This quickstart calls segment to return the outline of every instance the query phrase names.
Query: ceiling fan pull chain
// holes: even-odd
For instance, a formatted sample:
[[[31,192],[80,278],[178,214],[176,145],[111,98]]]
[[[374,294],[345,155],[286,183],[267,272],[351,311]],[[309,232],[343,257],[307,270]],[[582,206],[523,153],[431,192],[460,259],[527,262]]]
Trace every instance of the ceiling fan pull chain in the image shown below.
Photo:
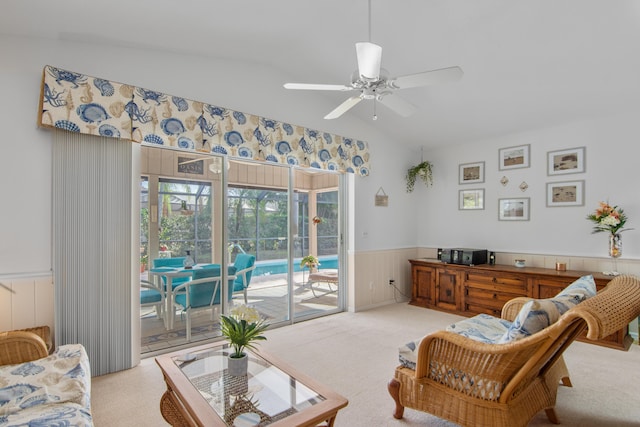
[[[374,121],[377,120],[377,100],[375,97],[373,100],[373,118],[372,118]]]

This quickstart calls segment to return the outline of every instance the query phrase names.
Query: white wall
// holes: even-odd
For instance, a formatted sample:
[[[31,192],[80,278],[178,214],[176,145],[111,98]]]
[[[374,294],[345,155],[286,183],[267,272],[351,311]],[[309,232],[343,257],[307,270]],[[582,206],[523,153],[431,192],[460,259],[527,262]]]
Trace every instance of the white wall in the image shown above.
[[[623,233],[623,259],[640,259],[640,206],[638,169],[640,154],[640,122],[637,111],[617,116],[578,122],[430,151],[426,157],[435,164],[434,187],[416,189],[416,208],[425,213],[424,220],[419,222],[419,244],[434,247],[458,247],[487,248],[491,250],[538,254],[554,254],[593,257],[607,257],[607,240],[606,233],[591,234],[592,223],[584,218],[596,209],[599,201],[608,201],[623,207],[629,218],[627,226],[634,229]],[[555,176],[547,176],[547,152],[575,147],[586,147],[586,173]],[[585,205],[577,207],[546,207],[546,186],[547,182],[585,180]],[[498,170],[498,149],[523,144],[531,144],[531,167],[504,171]],[[498,198],[530,197],[530,221],[498,221]],[[485,188],[485,210],[458,211],[458,191],[465,188]],[[458,164],[485,161],[485,183],[458,185]],[[524,180],[530,187],[523,193],[518,187]],[[499,181],[503,175],[509,179],[508,186],[503,186]]]

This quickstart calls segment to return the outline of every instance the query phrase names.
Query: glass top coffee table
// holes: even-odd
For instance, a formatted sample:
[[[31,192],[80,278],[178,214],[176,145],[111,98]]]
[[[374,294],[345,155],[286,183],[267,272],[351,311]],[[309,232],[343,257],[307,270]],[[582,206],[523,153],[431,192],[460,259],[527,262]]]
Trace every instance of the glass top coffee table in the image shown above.
[[[156,361],[163,373],[167,388],[161,400],[161,412],[166,421],[175,426],[316,426],[323,423],[329,427],[333,425],[337,412],[348,404],[347,399],[293,369],[286,364],[263,352],[248,352],[249,358],[247,375],[238,376],[228,375],[227,358],[231,350],[224,344],[210,344],[183,351],[157,357]]]

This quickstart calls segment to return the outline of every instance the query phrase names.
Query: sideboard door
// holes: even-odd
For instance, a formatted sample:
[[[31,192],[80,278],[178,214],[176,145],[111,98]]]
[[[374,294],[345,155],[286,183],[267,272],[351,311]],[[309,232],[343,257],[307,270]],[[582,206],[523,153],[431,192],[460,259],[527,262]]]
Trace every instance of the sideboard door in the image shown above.
[[[435,287],[435,268],[415,265],[412,268],[412,296],[410,304],[425,307],[431,307],[434,305]]]

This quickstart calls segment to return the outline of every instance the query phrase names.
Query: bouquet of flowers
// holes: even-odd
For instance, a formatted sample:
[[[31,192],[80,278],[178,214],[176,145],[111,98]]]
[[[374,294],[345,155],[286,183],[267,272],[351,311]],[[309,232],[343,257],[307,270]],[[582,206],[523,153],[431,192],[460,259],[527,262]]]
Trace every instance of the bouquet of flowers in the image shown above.
[[[616,234],[626,230],[623,228],[627,220],[627,217],[622,208],[616,206],[612,206],[609,204],[604,202],[600,202],[599,207],[595,212],[587,216],[587,219],[595,223],[592,233],[605,232]]]
[[[254,349],[253,341],[266,340],[266,337],[262,334],[269,326],[260,316],[256,309],[245,305],[239,305],[231,309],[229,316],[221,315],[221,332],[229,341],[234,350],[230,357],[237,358],[242,357],[245,348]]]

